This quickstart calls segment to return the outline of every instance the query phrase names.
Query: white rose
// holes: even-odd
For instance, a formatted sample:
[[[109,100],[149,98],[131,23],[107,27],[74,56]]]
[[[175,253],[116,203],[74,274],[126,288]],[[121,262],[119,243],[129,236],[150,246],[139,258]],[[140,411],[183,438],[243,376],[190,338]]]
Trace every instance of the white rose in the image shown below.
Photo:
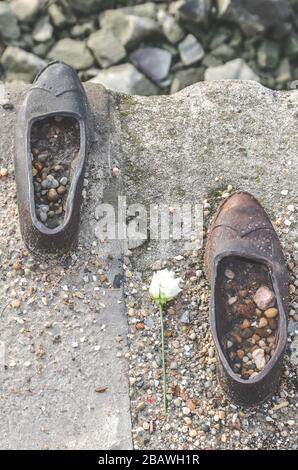
[[[182,278],[175,278],[174,272],[164,269],[153,274],[153,276],[149,290],[150,295],[158,302],[163,303],[163,304],[171,300],[177,296],[181,291],[179,284]]]

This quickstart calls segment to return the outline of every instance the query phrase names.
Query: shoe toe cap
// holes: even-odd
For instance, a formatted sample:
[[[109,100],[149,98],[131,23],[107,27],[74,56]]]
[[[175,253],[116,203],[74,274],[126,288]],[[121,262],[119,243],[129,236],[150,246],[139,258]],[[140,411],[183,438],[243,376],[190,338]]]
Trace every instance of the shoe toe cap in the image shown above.
[[[245,232],[248,230],[271,226],[271,224],[265,211],[258,202],[251,194],[244,192],[236,192],[227,199],[220,210],[217,221],[220,224],[232,226],[241,231],[241,229]]]
[[[43,88],[54,93],[56,96],[70,90],[81,89],[81,84],[78,78],[77,74],[74,69],[65,63],[60,61],[56,61],[49,64],[39,73],[34,82],[33,88]]]

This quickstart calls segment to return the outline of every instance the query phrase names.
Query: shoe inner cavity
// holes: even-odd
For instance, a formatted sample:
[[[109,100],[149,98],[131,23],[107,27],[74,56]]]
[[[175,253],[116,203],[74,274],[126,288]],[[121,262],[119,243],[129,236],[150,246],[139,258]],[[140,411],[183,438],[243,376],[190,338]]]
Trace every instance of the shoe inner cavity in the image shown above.
[[[270,275],[267,267],[260,263],[255,263],[236,257],[230,257],[222,261],[219,272],[217,295],[217,304],[219,308],[217,312],[217,323],[223,350],[232,369],[240,378],[249,380],[256,377],[270,360],[274,353],[276,345],[279,315]]]
[[[67,199],[72,178],[79,159],[80,141],[80,130],[78,121],[72,118],[65,116],[56,116],[36,121],[32,126],[31,137],[32,172],[34,189],[35,210],[38,220],[43,224],[50,229],[54,229],[63,223],[65,215]]]

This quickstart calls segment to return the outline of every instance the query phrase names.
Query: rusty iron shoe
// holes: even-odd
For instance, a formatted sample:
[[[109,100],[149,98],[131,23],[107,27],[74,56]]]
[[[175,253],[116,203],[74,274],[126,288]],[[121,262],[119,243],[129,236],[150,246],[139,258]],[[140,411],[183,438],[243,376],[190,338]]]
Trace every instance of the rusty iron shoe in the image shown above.
[[[86,94],[75,71],[71,67],[60,61],[56,61],[47,65],[37,76],[32,86],[28,92],[18,112],[15,141],[15,172],[19,215],[21,231],[23,239],[28,248],[34,252],[59,254],[67,251],[76,243],[79,227],[81,198],[85,166],[88,150],[90,120],[89,115],[89,108]],[[75,164],[71,167],[72,175],[67,197],[63,222],[56,227],[50,228],[45,225],[38,219],[35,206],[33,177],[32,176],[31,131],[34,124],[39,121],[54,117],[65,118],[72,118],[78,125],[78,131],[80,140],[78,153]]]
[[[275,392],[278,386],[281,373],[283,356],[287,341],[288,280],[287,268],[278,237],[265,211],[253,196],[245,192],[236,192],[226,199],[219,209],[209,230],[204,258],[205,272],[211,286],[210,313],[210,326],[215,345],[218,361],[218,376],[222,387],[230,400],[242,405],[253,405],[262,401]],[[265,265],[268,269],[276,299],[276,303],[279,313],[275,350],[272,356],[263,369],[254,377],[248,380],[235,373],[229,363],[223,347],[223,338],[228,329],[228,321],[223,312],[223,301],[220,292],[221,265],[231,257]]]

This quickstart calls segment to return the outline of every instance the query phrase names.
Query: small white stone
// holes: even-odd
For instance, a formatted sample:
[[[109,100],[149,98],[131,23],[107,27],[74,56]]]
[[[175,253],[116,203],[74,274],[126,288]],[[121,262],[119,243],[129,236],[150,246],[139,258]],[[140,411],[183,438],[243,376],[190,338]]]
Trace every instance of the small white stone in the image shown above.
[[[78,342],[73,342],[72,345],[73,348],[78,348],[79,344],[78,346]]]
[[[263,349],[259,348],[252,352],[252,358],[258,370],[262,370],[265,367],[266,363],[265,354]]]
[[[233,278],[234,280],[235,275],[233,271],[229,269],[226,269],[224,275],[225,273],[225,275],[227,278],[232,280]]]
[[[286,196],[287,196],[289,191],[287,189],[283,189],[281,192],[281,195]]]
[[[1,168],[0,171],[0,176],[4,177],[8,175],[8,171],[7,168]]]
[[[24,361],[24,366],[27,368],[31,366],[31,362],[30,361],[26,361],[25,363]]]
[[[258,376],[259,373],[258,372],[254,372],[250,375],[249,379],[251,379],[257,376]]]
[[[211,346],[208,350],[208,354],[209,358],[213,358],[214,356],[214,350]]]
[[[117,167],[113,167],[112,172],[112,176],[114,177],[118,177],[120,173],[120,169]]]
[[[259,309],[264,310],[268,309],[268,308],[273,306],[275,303],[275,297],[274,292],[270,290],[267,286],[261,286],[256,292],[253,298],[254,301]]]
[[[184,415],[189,415],[191,411],[190,410],[188,407],[183,407],[182,410]]]

